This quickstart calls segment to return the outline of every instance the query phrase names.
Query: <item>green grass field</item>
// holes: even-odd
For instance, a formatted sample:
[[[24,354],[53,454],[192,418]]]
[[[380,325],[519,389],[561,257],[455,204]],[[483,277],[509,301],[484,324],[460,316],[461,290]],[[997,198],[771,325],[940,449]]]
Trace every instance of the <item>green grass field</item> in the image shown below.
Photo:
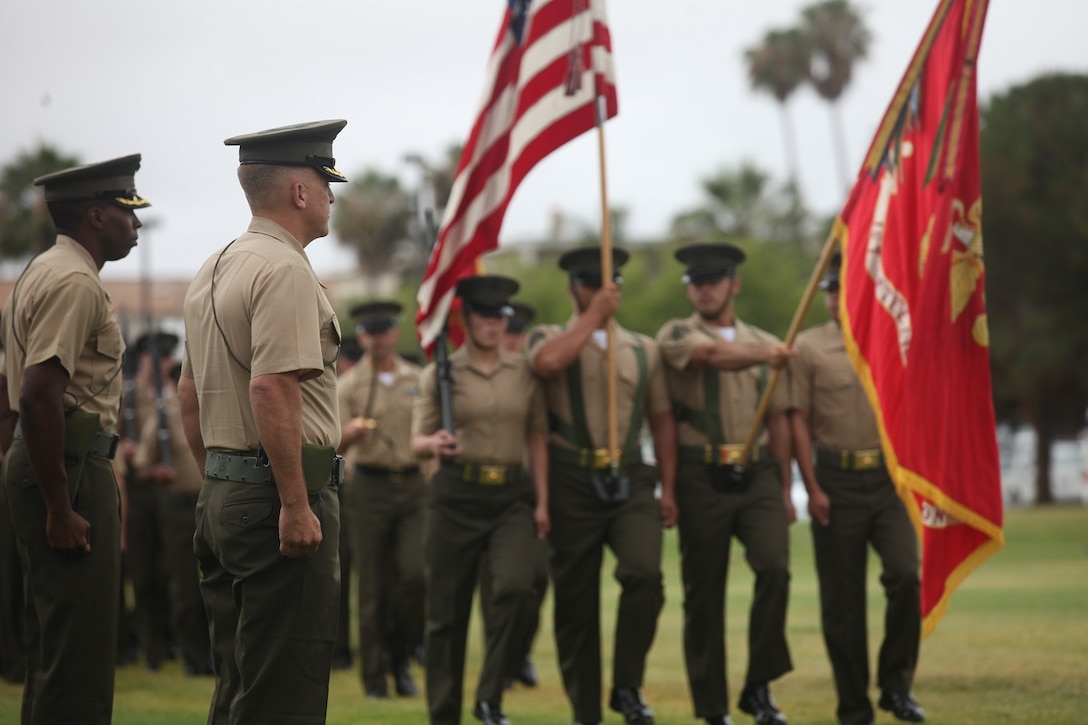
[[[945,619],[923,644],[915,691],[933,724],[978,725],[999,723],[1070,724],[1088,721],[1088,507],[1010,511],[1006,523],[1006,549],[977,570],[955,594]],[[792,528],[793,583],[789,619],[789,639],[796,669],[773,685],[773,694],[793,725],[834,725],[835,697],[819,628],[818,598],[807,523]],[[136,666],[118,671],[114,722],[120,725],[195,725],[204,722],[212,685],[210,679],[188,679],[173,665],[151,674]],[[675,532],[665,538],[666,603],[649,663],[644,691],[661,724],[693,722],[681,649],[681,593]],[[512,690],[505,702],[506,711],[516,725],[550,725],[570,722],[569,708],[559,683],[550,624],[550,598],[534,656],[543,681],[538,688]],[[417,724],[427,722],[421,697],[375,703],[362,697],[357,671],[333,672],[328,722],[333,725],[360,723]],[[735,547],[728,601],[728,654],[733,702],[746,664],[745,627],[752,579]],[[882,628],[882,601],[875,562],[870,569],[870,618],[874,654]],[[603,613],[606,653],[610,652],[616,587],[606,562]],[[0,723],[18,723],[20,688],[0,684]],[[478,626],[471,634],[466,705],[471,706],[478,666],[480,637]],[[736,725],[753,722],[748,716],[734,712]],[[888,713],[879,712],[877,723],[895,723]],[[608,713],[606,723],[621,723],[619,716]],[[467,709],[464,722],[475,722]]]

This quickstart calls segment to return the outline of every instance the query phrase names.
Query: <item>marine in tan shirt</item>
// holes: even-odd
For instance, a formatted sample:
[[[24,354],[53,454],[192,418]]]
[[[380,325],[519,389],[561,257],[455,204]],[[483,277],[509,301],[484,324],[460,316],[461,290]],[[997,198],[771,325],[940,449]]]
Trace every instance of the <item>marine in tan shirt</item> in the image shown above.
[[[926,715],[911,691],[918,660],[921,628],[919,554],[916,532],[885,465],[875,416],[846,351],[839,316],[840,255],[836,252],[821,283],[831,321],[801,333],[797,340],[798,355],[791,363],[791,409],[789,417],[793,433],[794,453],[808,492],[814,550],[820,589],[822,627],[838,696],[836,714],[840,723],[873,722],[874,710],[869,696],[870,672],[866,619],[869,546],[879,555],[882,569],[880,579],[886,602],[884,637],[880,649],[876,685],[882,691],[877,705],[902,721],[923,722]]]
[[[147,669],[154,671],[160,669],[170,646],[177,640],[170,620],[173,596],[168,588],[169,574],[165,570],[167,555],[163,516],[163,487],[145,475],[136,459],[144,429],[150,424],[159,431],[160,406],[166,402],[163,393],[168,386],[167,378],[175,362],[180,337],[167,331],[151,330],[139,336],[131,348],[136,362],[133,380],[125,380],[126,398],[122,418],[119,454],[123,468],[120,474],[125,500],[123,519],[126,546],[124,568],[131,582],[135,628]],[[162,461],[174,464],[174,448],[185,454],[176,465],[190,467],[196,475],[195,483],[197,492],[203,477],[187,447],[183,433],[179,430],[172,438]],[[207,669],[207,655],[199,664]],[[192,534],[188,534],[190,555]]]
[[[660,567],[662,527],[674,525],[677,513],[674,491],[676,459],[675,428],[658,346],[652,339],[623,329],[613,319],[620,302],[618,271],[629,258],[625,250],[612,248],[613,279],[603,280],[600,247],[585,247],[565,253],[558,263],[568,274],[575,315],[564,327],[540,326],[529,333],[527,354],[547,393],[550,424],[551,569],[554,583],[556,639],[565,688],[576,722],[601,722],[600,581],[603,550],[606,544],[617,557],[616,576],[623,590],[618,610],[609,706],[631,723],[652,722],[653,714],[641,695],[647,653],[652,643],[664,594]],[[609,325],[615,358],[618,461],[609,453],[607,349]],[[657,461],[657,471],[642,462],[640,436],[644,422],[650,428]],[[660,496],[654,494],[660,479]]]
[[[186,346],[179,391],[186,436],[195,459],[208,474],[198,502],[195,547],[201,562],[201,588],[210,614],[218,679],[209,716],[210,723],[272,722],[288,713],[298,722],[324,722],[339,597],[339,509],[335,455],[340,436],[335,369],[341,332],[333,310],[307,258],[305,246],[328,233],[333,194],[329,182],[344,181],[332,157],[332,141],[347,123],[341,120],[299,124],[230,138],[224,143],[239,146],[239,179],[253,216],[246,232],[208,259],[190,285],[185,301]],[[310,480],[304,476],[304,451],[309,462]]]
[[[420,393],[420,368],[397,354],[401,305],[389,299],[364,302],[352,308],[359,345],[366,354],[339,382],[340,417],[343,428],[340,449],[347,459],[350,475],[345,484],[343,526],[347,528],[358,578],[359,647],[363,690],[370,699],[388,697],[387,674],[392,674],[396,694],[413,697],[418,691],[409,666],[409,656],[422,644],[424,595],[423,528],[425,487],[416,457],[411,448],[412,408]]]
[[[157,542],[149,551],[157,561],[152,573],[166,581],[168,601],[156,602],[157,615],[168,621],[170,634],[181,655],[186,675],[212,675],[208,623],[199,587],[199,574],[193,544],[195,529],[195,511],[204,477],[189,449],[185,438],[176,386],[181,374],[181,364],[166,356],[161,362],[166,369],[162,379],[162,421],[157,411],[145,418],[133,462],[140,486],[157,492],[153,523]]]
[[[477,689],[474,715],[488,725],[508,723],[501,707],[508,665],[520,650],[521,625],[532,605],[532,576],[537,540],[549,531],[545,403],[539,385],[523,357],[505,352],[501,346],[507,318],[513,313],[508,300],[518,288],[517,281],[501,276],[477,276],[460,280],[455,291],[463,306],[466,335],[465,345],[450,357],[452,431],[444,427],[436,363],[423,370],[421,392],[413,412],[413,448],[420,456],[435,456],[442,462],[430,485],[425,550],[427,564],[426,685],[430,722],[436,725],[456,725],[461,719],[466,640],[472,602],[482,560],[486,558],[492,582],[484,660]]]
[[[353,308],[352,313],[358,324],[358,335],[364,339],[360,344],[367,354],[340,379],[338,387],[340,418],[343,432],[340,447],[350,468],[359,465],[396,471],[417,466],[417,460],[411,449],[412,406],[419,395],[420,368],[395,352],[400,333],[395,323],[401,310],[399,303],[390,301],[364,303]]]
[[[695,312],[690,318],[667,322],[657,335],[666,364],[669,389],[678,423],[679,459],[677,498],[680,514],[681,565],[685,591],[684,649],[695,714],[709,725],[730,723],[725,661],[724,600],[732,538],[740,540],[756,579],[749,623],[749,665],[738,707],[767,725],[783,725],[786,721],[770,695],[769,682],[793,669],[784,633],[789,588],[788,527],[794,515],[790,495],[790,442],[786,414],[789,393],[785,385],[775,387],[766,423],[747,459],[742,461],[745,442],[756,416],[759,400],[770,380],[769,366],[784,366],[792,352],[767,332],[737,320],[733,303],[742,286],[735,269],[746,259],[742,250],[731,244],[697,244],[679,248],[674,254],[685,267],[685,293]]]
[[[115,429],[120,409],[123,342],[117,317],[98,275],[105,263],[125,257],[135,245],[141,224],[134,211],[150,205],[135,192],[134,176],[141,159],[139,154],[59,171],[36,179],[58,231],[56,244],[32,260],[13,288],[3,312],[3,341],[9,405],[19,418],[3,469],[5,496],[25,570],[28,641],[36,654],[29,659],[22,714],[24,722],[110,723],[112,713],[120,564],[120,528],[118,491],[110,460],[116,447]]]

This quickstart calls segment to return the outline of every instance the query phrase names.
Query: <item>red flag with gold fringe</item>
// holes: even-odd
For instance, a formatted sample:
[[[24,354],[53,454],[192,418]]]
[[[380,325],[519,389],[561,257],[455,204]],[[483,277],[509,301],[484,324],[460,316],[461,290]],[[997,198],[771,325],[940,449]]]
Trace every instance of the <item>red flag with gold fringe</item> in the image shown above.
[[[876,413],[890,472],[914,520],[922,546],[922,592],[923,632],[931,632],[947,608],[951,594],[970,572],[1003,547],[1001,485],[990,374],[982,244],[976,64],[988,0],[941,0],[886,113],[835,229],[843,250],[840,303],[847,348]]]

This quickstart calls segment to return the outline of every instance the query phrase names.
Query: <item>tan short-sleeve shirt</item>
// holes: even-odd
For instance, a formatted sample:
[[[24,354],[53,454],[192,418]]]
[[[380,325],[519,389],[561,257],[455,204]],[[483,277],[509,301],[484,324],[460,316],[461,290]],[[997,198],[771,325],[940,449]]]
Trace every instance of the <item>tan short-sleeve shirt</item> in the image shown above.
[[[622,447],[627,439],[632,424],[640,427],[648,415],[672,411],[658,345],[649,337],[626,330],[617,324],[613,336],[615,351],[616,381],[617,444]],[[580,369],[585,419],[593,448],[604,448],[608,445],[607,351],[594,340],[589,340],[581,350],[578,360]],[[573,426],[573,416],[566,370],[542,381],[549,411],[561,421]],[[527,339],[527,353],[531,362],[548,340],[563,332],[563,327],[543,324],[533,329]],[[643,350],[646,360],[646,377],[643,398],[643,417],[633,421],[640,376],[639,364],[635,350],[639,348]],[[576,443],[568,440],[557,433],[552,433],[551,442],[568,447],[576,447]]]
[[[203,472],[199,470],[186,441],[182,424],[179,401],[176,395],[167,391],[164,395],[163,406],[169,437],[170,465],[175,473],[175,479],[165,490],[174,493],[196,494],[200,492],[204,478]],[[134,458],[134,464],[137,469],[163,462],[159,437],[160,423],[157,412],[145,418],[141,426],[138,448]]]
[[[807,413],[810,431],[817,446],[833,450],[863,450],[879,448],[881,444],[877,424],[865,392],[847,355],[841,330],[836,322],[830,321],[822,325],[802,332],[797,339],[798,354],[791,362],[790,390],[792,407]]]
[[[365,357],[339,379],[339,403],[341,424],[345,425],[355,417],[369,417],[377,422],[376,428],[348,447],[345,456],[349,465],[360,465],[399,469],[417,465],[410,444],[413,405],[420,394],[420,368],[398,356],[388,384],[374,370],[369,357]]]
[[[122,385],[120,371],[125,347],[118,321],[108,294],[101,283],[96,263],[84,247],[69,236],[59,235],[55,246],[34,259],[14,287],[5,305],[3,316],[3,342],[7,355],[5,365],[11,409],[17,412],[25,368],[56,358],[71,377],[63,398],[65,408],[75,408],[98,415],[102,430],[114,431],[119,416]]]
[[[722,339],[718,328],[709,324],[696,313],[689,318],[669,321],[656,335],[664,357],[670,397],[683,407],[701,414],[706,411],[705,368],[690,366],[690,362],[697,345]],[[762,392],[772,372],[760,364],[745,369],[733,371],[719,370],[719,412],[722,425],[723,443],[739,444],[744,443],[754,419]],[[682,415],[677,415],[678,442],[679,446],[702,446],[710,442],[706,433]],[[774,336],[760,329],[737,320],[735,342],[741,344],[771,344],[779,341]],[[789,394],[784,380],[780,380],[771,397],[768,414],[783,412],[788,408]],[[757,442],[765,445],[769,437],[764,429]]]
[[[211,257],[200,269],[189,287],[184,304],[186,336],[182,375],[194,379],[199,401],[201,431],[206,448],[242,451],[254,450],[259,443],[249,392],[250,379],[261,375],[299,371],[302,404],[302,443],[337,447],[340,435],[335,366],[341,333],[336,315],[299,241],[273,221],[255,216],[245,234]]]
[[[523,355],[501,352],[500,363],[487,374],[473,365],[465,348],[461,348],[450,356],[454,432],[460,441],[462,452],[460,458],[464,462],[507,465],[522,464],[526,457],[526,436],[532,432],[546,433],[547,429],[547,413],[543,391]],[[422,370],[421,393],[416,401],[412,419],[412,434],[430,435],[442,426],[438,389],[436,364],[432,363]]]

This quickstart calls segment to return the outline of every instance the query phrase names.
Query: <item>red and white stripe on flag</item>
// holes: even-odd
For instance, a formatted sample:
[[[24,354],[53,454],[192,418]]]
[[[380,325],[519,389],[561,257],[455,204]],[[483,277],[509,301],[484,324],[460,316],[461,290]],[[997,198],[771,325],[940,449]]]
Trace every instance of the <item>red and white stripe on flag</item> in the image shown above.
[[[598,97],[607,119],[618,111],[610,35],[603,0],[510,0],[490,60],[479,110],[463,151],[439,231],[418,295],[417,323],[419,338],[428,355],[446,320],[457,280],[475,274],[478,257],[497,247],[504,214],[519,183],[542,158],[596,125]]]

